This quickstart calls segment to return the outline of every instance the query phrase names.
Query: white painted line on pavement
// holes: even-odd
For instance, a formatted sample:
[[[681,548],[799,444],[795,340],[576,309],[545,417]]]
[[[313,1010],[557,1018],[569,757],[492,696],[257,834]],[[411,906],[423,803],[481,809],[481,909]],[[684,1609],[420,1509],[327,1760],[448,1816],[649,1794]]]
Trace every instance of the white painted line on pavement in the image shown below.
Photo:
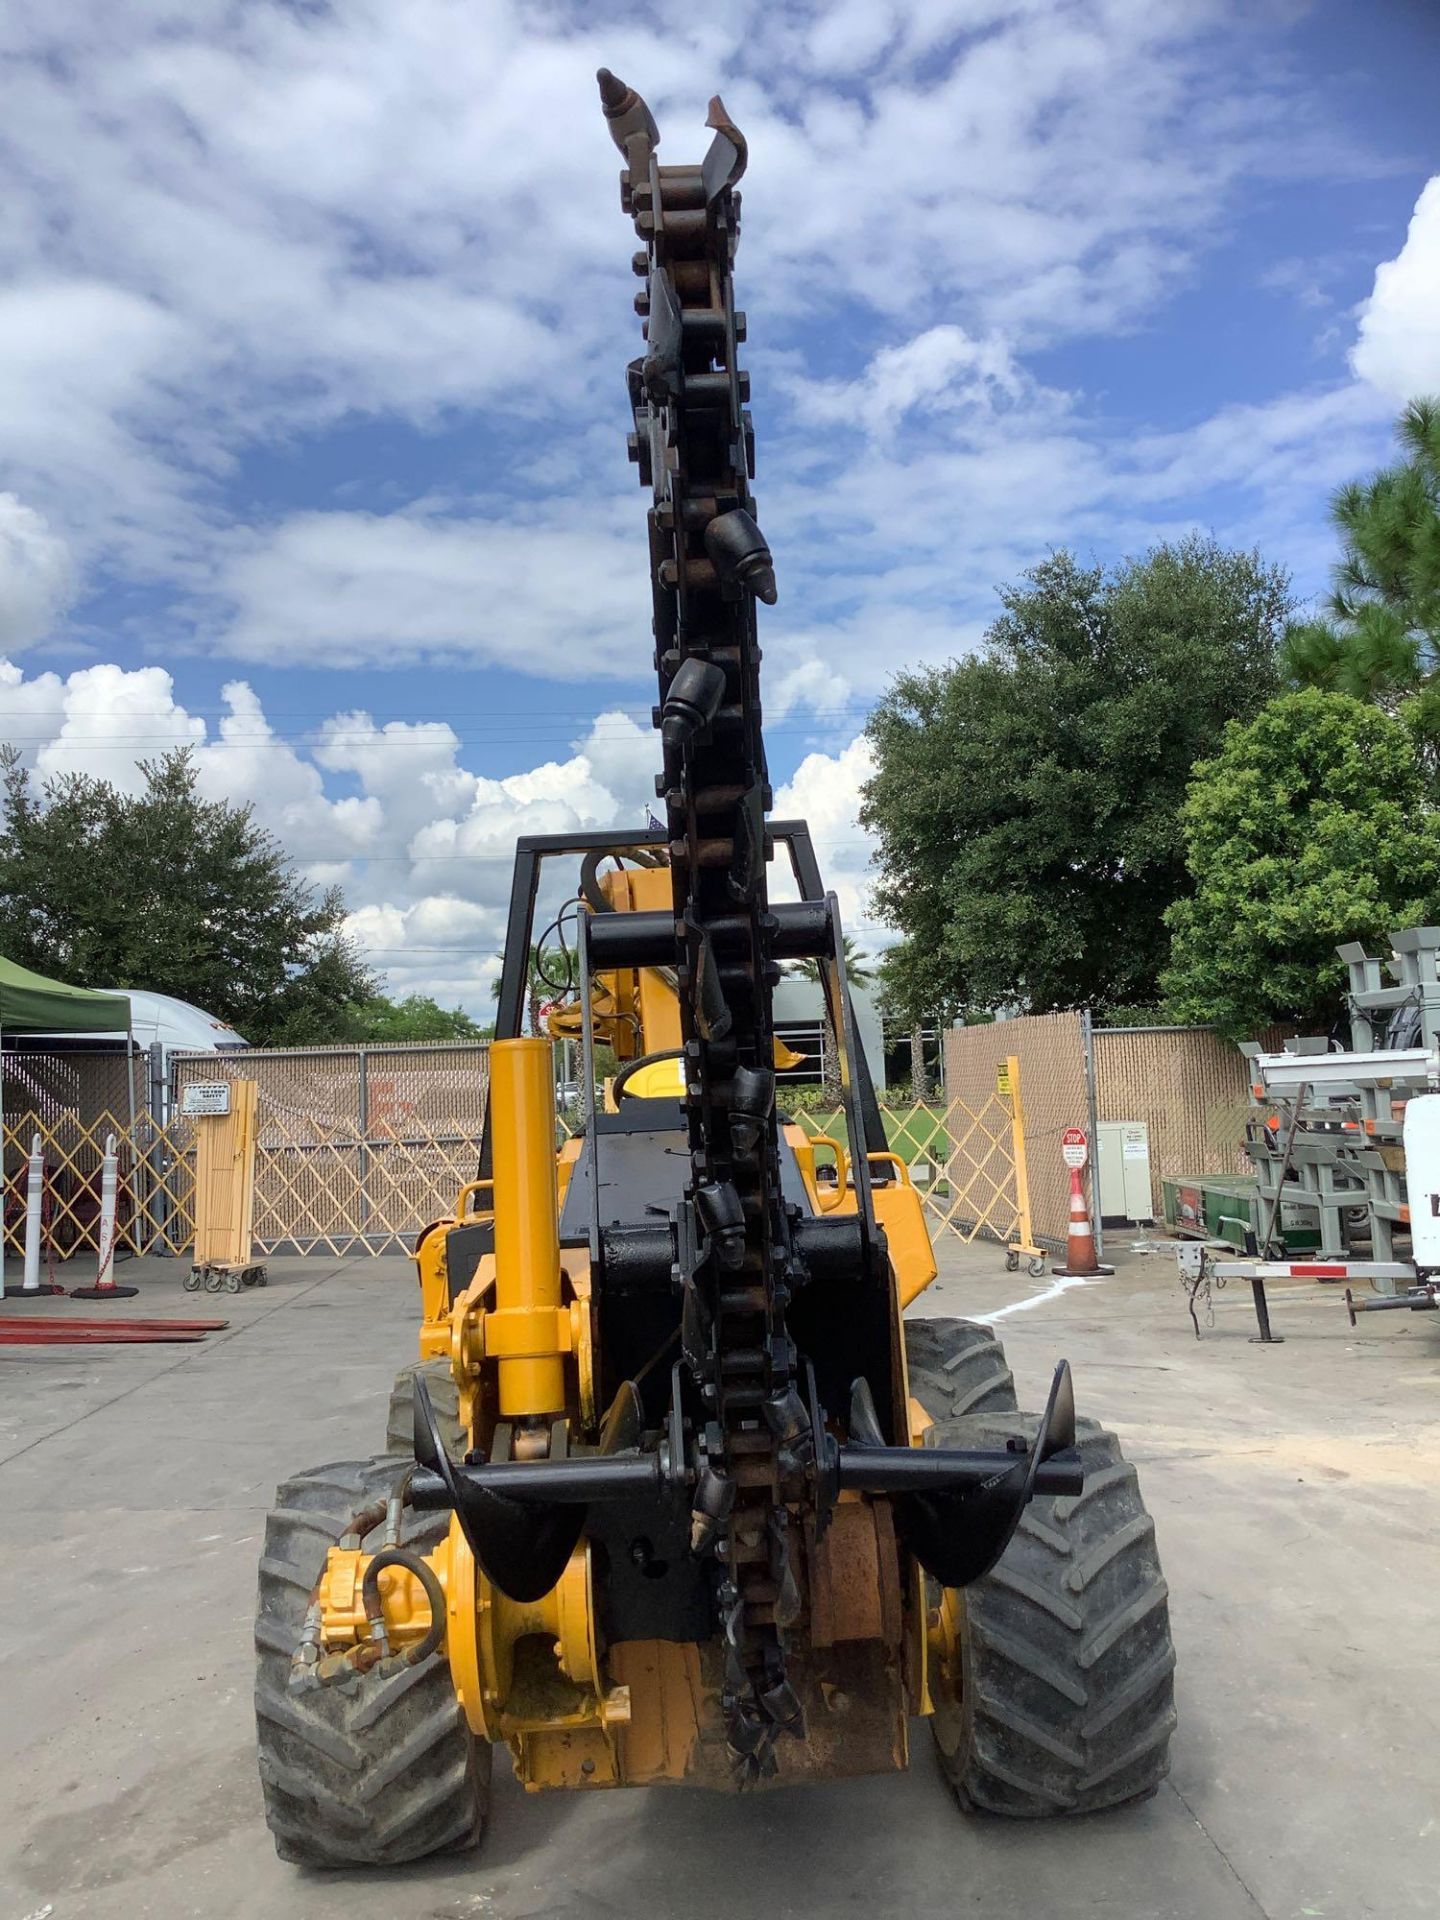
[[[992,1312],[969,1316],[981,1324],[990,1324],[1011,1314],[1037,1307],[1073,1288],[1095,1285],[1096,1281],[1080,1277],[1057,1277],[1047,1288],[1027,1298],[1013,1302]]]

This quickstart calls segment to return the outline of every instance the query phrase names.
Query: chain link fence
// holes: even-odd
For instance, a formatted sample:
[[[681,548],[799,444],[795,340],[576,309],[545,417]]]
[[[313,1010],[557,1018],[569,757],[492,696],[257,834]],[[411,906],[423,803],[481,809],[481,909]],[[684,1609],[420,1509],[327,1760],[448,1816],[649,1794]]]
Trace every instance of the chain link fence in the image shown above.
[[[189,1053],[172,1056],[168,1084],[152,1090],[147,1059],[112,1050],[18,1051],[3,1055],[5,1245],[18,1254],[22,1243],[26,1162],[34,1133],[42,1138],[51,1247],[58,1258],[95,1249],[101,1163],[108,1133],[120,1144],[120,1245],[133,1251],[182,1253],[194,1237],[194,1131],[179,1109],[187,1084],[245,1076],[259,1085],[255,1231],[262,1250],[331,1253],[408,1251],[422,1227],[447,1212],[479,1160],[488,1076],[487,1044],[442,1044]],[[958,1029],[945,1034],[944,1096],[925,1102],[882,1102],[889,1144],[910,1168],[933,1231],[1011,1241],[1024,1232],[1016,1178],[1014,1108],[1000,1075],[1007,1056],[1019,1060],[1033,1238],[1059,1244],[1066,1230],[1068,1184],[1059,1157],[1059,1135],[1070,1125],[1139,1120],[1149,1128],[1153,1204],[1159,1216],[1161,1177],[1239,1169],[1247,1084],[1240,1054],[1206,1029],[1091,1029],[1084,1014],[1062,1012]],[[810,1112],[797,1115],[811,1132],[844,1132],[841,1115]]]
[[[170,1109],[177,1114],[188,1084],[243,1077],[258,1085],[254,1237],[265,1250],[305,1253],[408,1252],[424,1225],[450,1211],[460,1185],[474,1177],[479,1156],[488,1084],[488,1043],[383,1046],[177,1054],[171,1068]]]

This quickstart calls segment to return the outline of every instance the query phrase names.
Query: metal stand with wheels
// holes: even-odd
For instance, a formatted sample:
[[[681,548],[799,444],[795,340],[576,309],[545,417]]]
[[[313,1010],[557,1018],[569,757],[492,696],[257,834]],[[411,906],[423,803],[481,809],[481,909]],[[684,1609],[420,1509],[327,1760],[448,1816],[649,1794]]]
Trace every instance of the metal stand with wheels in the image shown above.
[[[203,1289],[211,1294],[223,1291],[238,1293],[243,1287],[268,1285],[267,1271],[263,1265],[254,1263],[207,1262],[192,1267],[183,1283],[186,1291],[194,1292]]]

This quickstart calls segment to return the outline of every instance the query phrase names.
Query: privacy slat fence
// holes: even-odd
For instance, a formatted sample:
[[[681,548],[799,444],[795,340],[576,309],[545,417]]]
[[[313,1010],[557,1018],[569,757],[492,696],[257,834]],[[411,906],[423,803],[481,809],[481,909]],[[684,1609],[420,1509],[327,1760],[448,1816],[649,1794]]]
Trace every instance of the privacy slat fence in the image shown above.
[[[1096,1029],[1092,1039],[1099,1120],[1140,1121],[1148,1127],[1153,1208],[1157,1219],[1162,1215],[1161,1175],[1253,1172],[1242,1146],[1249,1107],[1248,1079],[1239,1049],[1205,1028],[1150,1027],[1129,1029]],[[1283,1032],[1263,1037],[1278,1049],[1283,1043]]]
[[[985,1238],[1006,1244],[1031,1238],[1024,1212],[1017,1160],[1023,1160],[1025,1141],[1023,1108],[1017,1110],[1017,1088],[1003,1057],[992,1071],[988,1088],[976,1086],[970,1099],[895,1106],[882,1103],[882,1114],[890,1149],[909,1166],[912,1182],[921,1195],[931,1233],[952,1233],[967,1242]],[[807,1132],[839,1138],[849,1147],[843,1112],[801,1112],[794,1115]]]
[[[945,1035],[945,1083],[947,1098],[971,1106],[987,1098],[1000,1062],[1010,1055],[1019,1060],[1023,1090],[1032,1220],[1035,1233],[1043,1243],[1058,1244],[1065,1238],[1068,1214],[1068,1182],[1060,1165],[1059,1140],[1065,1127],[1091,1124],[1081,1016],[1073,1012],[956,1028]]]
[[[1161,1179],[1175,1175],[1247,1171],[1249,1163],[1242,1152],[1248,1081],[1239,1049],[1207,1028],[1165,1026],[1110,1028],[1094,1026],[1082,1011],[1020,1017],[951,1030],[944,1039],[946,1097],[969,1102],[984,1098],[999,1059],[1012,1054],[1021,1062],[1034,1230],[1040,1241],[1060,1245],[1066,1234],[1068,1182],[1058,1148],[1064,1128],[1079,1125],[1090,1131],[1107,1122],[1143,1122],[1148,1131],[1153,1216],[1162,1217]],[[1274,1028],[1259,1037],[1268,1049],[1282,1046],[1288,1030]]]

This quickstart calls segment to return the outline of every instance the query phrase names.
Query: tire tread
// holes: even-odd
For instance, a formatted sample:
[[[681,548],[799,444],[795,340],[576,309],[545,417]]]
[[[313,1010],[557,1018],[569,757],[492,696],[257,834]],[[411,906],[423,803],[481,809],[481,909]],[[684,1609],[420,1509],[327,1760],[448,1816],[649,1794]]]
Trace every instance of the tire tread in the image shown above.
[[[399,1675],[358,1677],[350,1683],[297,1695],[289,1692],[290,1657],[327,1552],[357,1509],[392,1491],[408,1468],[403,1458],[387,1457],[318,1469],[282,1484],[267,1522],[260,1572],[256,1629],[257,1672],[255,1696],[260,1772],[268,1822],[281,1859],[311,1867],[388,1866],[479,1844],[487,1811],[491,1750],[472,1736],[459,1708],[444,1651]],[[409,1514],[404,1543],[428,1551],[448,1528],[448,1514]]]
[[[1151,1519],[1142,1502],[1137,1474],[1123,1458],[1116,1438],[1084,1420],[1077,1436],[1087,1480],[1080,1496],[1034,1499],[998,1566],[962,1593],[961,1702],[943,1707],[932,1722],[943,1768],[961,1806],[1014,1818],[1090,1813],[1150,1798],[1168,1773],[1168,1744],[1176,1722],[1167,1594]],[[1003,1413],[954,1420],[930,1436],[931,1445],[993,1447],[1017,1433],[1034,1436],[1034,1417],[1007,1418]]]
[[[1014,1381],[1001,1344],[990,1328],[965,1319],[912,1317],[904,1322],[909,1391],[935,1422],[982,1414],[1001,1414],[1017,1409]]]

